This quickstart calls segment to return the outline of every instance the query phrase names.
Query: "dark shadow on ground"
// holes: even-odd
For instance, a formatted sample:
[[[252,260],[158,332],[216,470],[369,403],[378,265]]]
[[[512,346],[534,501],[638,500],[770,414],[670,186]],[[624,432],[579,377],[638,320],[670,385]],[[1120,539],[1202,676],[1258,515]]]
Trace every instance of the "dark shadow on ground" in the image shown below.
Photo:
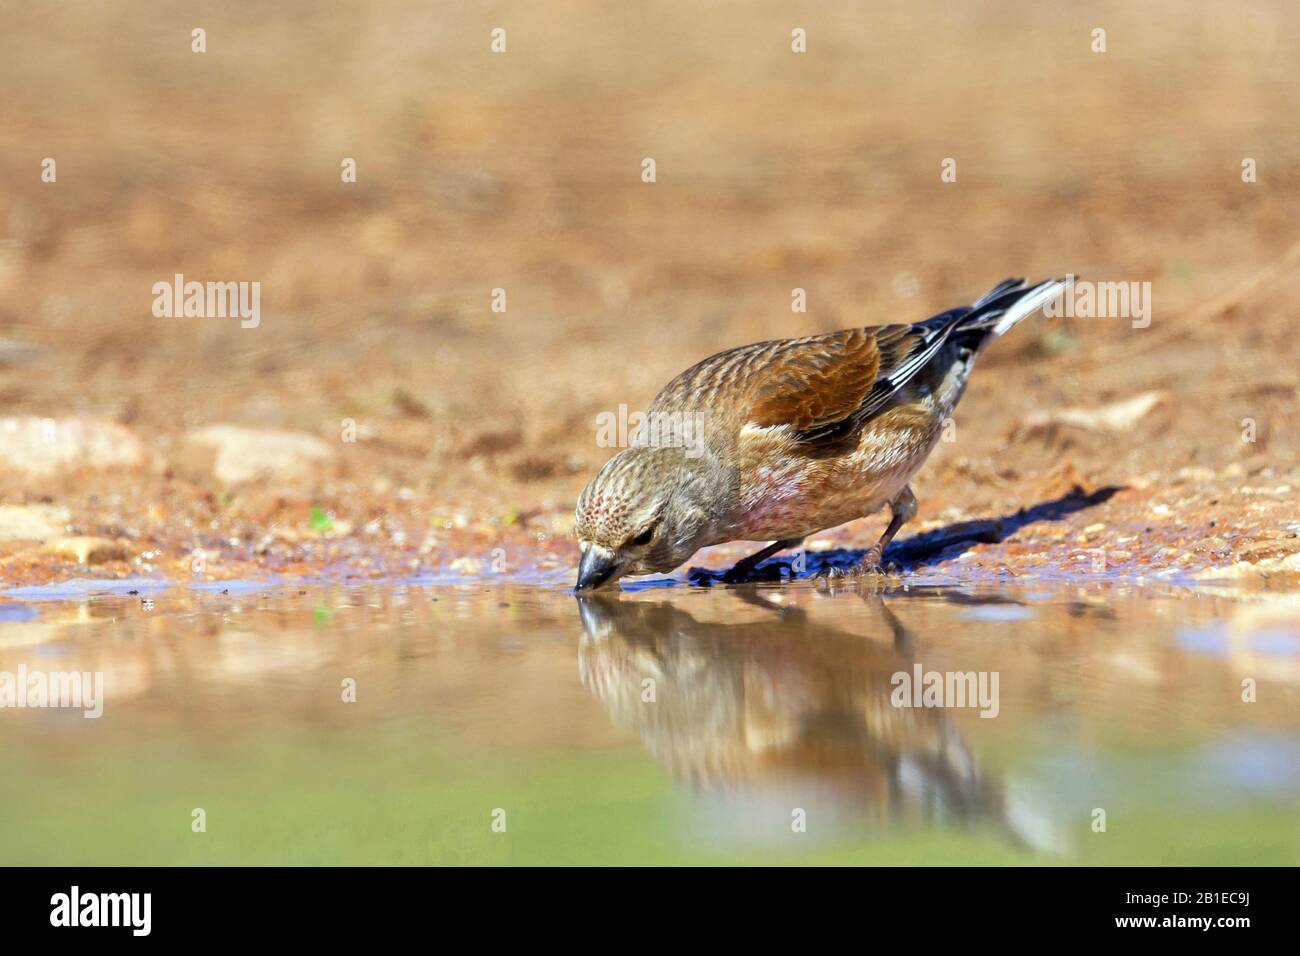
[[[960,522],[893,542],[885,552],[884,563],[896,565],[903,571],[911,571],[956,558],[976,544],[998,544],[1027,525],[1041,521],[1055,521],[1105,502],[1122,489],[1118,486],[1108,486],[1087,494],[1077,487],[1063,496],[999,518]],[[834,549],[820,552],[805,551],[770,559],[756,567],[745,583],[777,582],[782,580],[811,578],[836,569],[846,571],[855,566],[866,553],[865,549]],[[726,570],[692,568],[687,576],[691,584],[707,586],[721,583]]]

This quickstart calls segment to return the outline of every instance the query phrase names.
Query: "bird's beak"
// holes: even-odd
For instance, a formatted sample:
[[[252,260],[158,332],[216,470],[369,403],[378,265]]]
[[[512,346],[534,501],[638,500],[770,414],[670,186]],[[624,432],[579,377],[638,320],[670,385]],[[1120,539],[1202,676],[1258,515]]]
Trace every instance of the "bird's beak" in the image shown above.
[[[621,569],[615,553],[593,543],[588,546],[581,556],[575,591],[580,592],[594,589],[614,581],[621,575]]]

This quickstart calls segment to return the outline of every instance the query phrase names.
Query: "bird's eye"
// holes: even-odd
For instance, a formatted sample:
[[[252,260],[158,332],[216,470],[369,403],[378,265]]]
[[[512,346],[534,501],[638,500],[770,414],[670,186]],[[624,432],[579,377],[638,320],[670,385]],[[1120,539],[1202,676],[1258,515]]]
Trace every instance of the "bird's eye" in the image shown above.
[[[643,546],[649,544],[653,537],[655,526],[651,525],[632,539],[632,544],[638,546]]]

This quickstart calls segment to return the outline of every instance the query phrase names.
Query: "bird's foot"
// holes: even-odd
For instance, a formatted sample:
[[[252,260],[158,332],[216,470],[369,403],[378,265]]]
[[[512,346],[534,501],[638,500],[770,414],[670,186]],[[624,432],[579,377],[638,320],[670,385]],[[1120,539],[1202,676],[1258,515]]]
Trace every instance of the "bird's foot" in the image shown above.
[[[847,568],[829,567],[815,575],[815,580],[818,586],[832,586],[858,580],[877,580],[897,573],[901,570],[897,564],[893,562],[886,564],[882,561],[884,550],[877,545],[868,550],[858,562]]]
[[[898,572],[898,566],[892,562],[887,565],[883,562],[883,547],[876,545],[869,549],[858,563],[852,569],[856,576],[882,576]]]

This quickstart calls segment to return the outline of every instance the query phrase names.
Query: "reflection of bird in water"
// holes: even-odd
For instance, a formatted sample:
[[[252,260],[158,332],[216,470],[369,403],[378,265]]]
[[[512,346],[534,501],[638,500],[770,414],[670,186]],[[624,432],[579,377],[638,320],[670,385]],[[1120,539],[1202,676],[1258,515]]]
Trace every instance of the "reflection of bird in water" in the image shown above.
[[[673,604],[601,598],[579,598],[584,635],[580,645],[580,673],[585,684],[603,701],[615,723],[637,731],[649,753],[678,777],[710,792],[783,791],[794,797],[814,789],[850,816],[878,823],[918,819],[1002,823],[1003,801],[998,788],[982,778],[944,710],[891,706],[892,675],[911,668],[911,635],[877,595],[866,598],[881,622],[882,642],[815,623],[804,610],[771,604],[745,590],[740,599],[769,611],[766,619],[741,623],[703,623]]]

